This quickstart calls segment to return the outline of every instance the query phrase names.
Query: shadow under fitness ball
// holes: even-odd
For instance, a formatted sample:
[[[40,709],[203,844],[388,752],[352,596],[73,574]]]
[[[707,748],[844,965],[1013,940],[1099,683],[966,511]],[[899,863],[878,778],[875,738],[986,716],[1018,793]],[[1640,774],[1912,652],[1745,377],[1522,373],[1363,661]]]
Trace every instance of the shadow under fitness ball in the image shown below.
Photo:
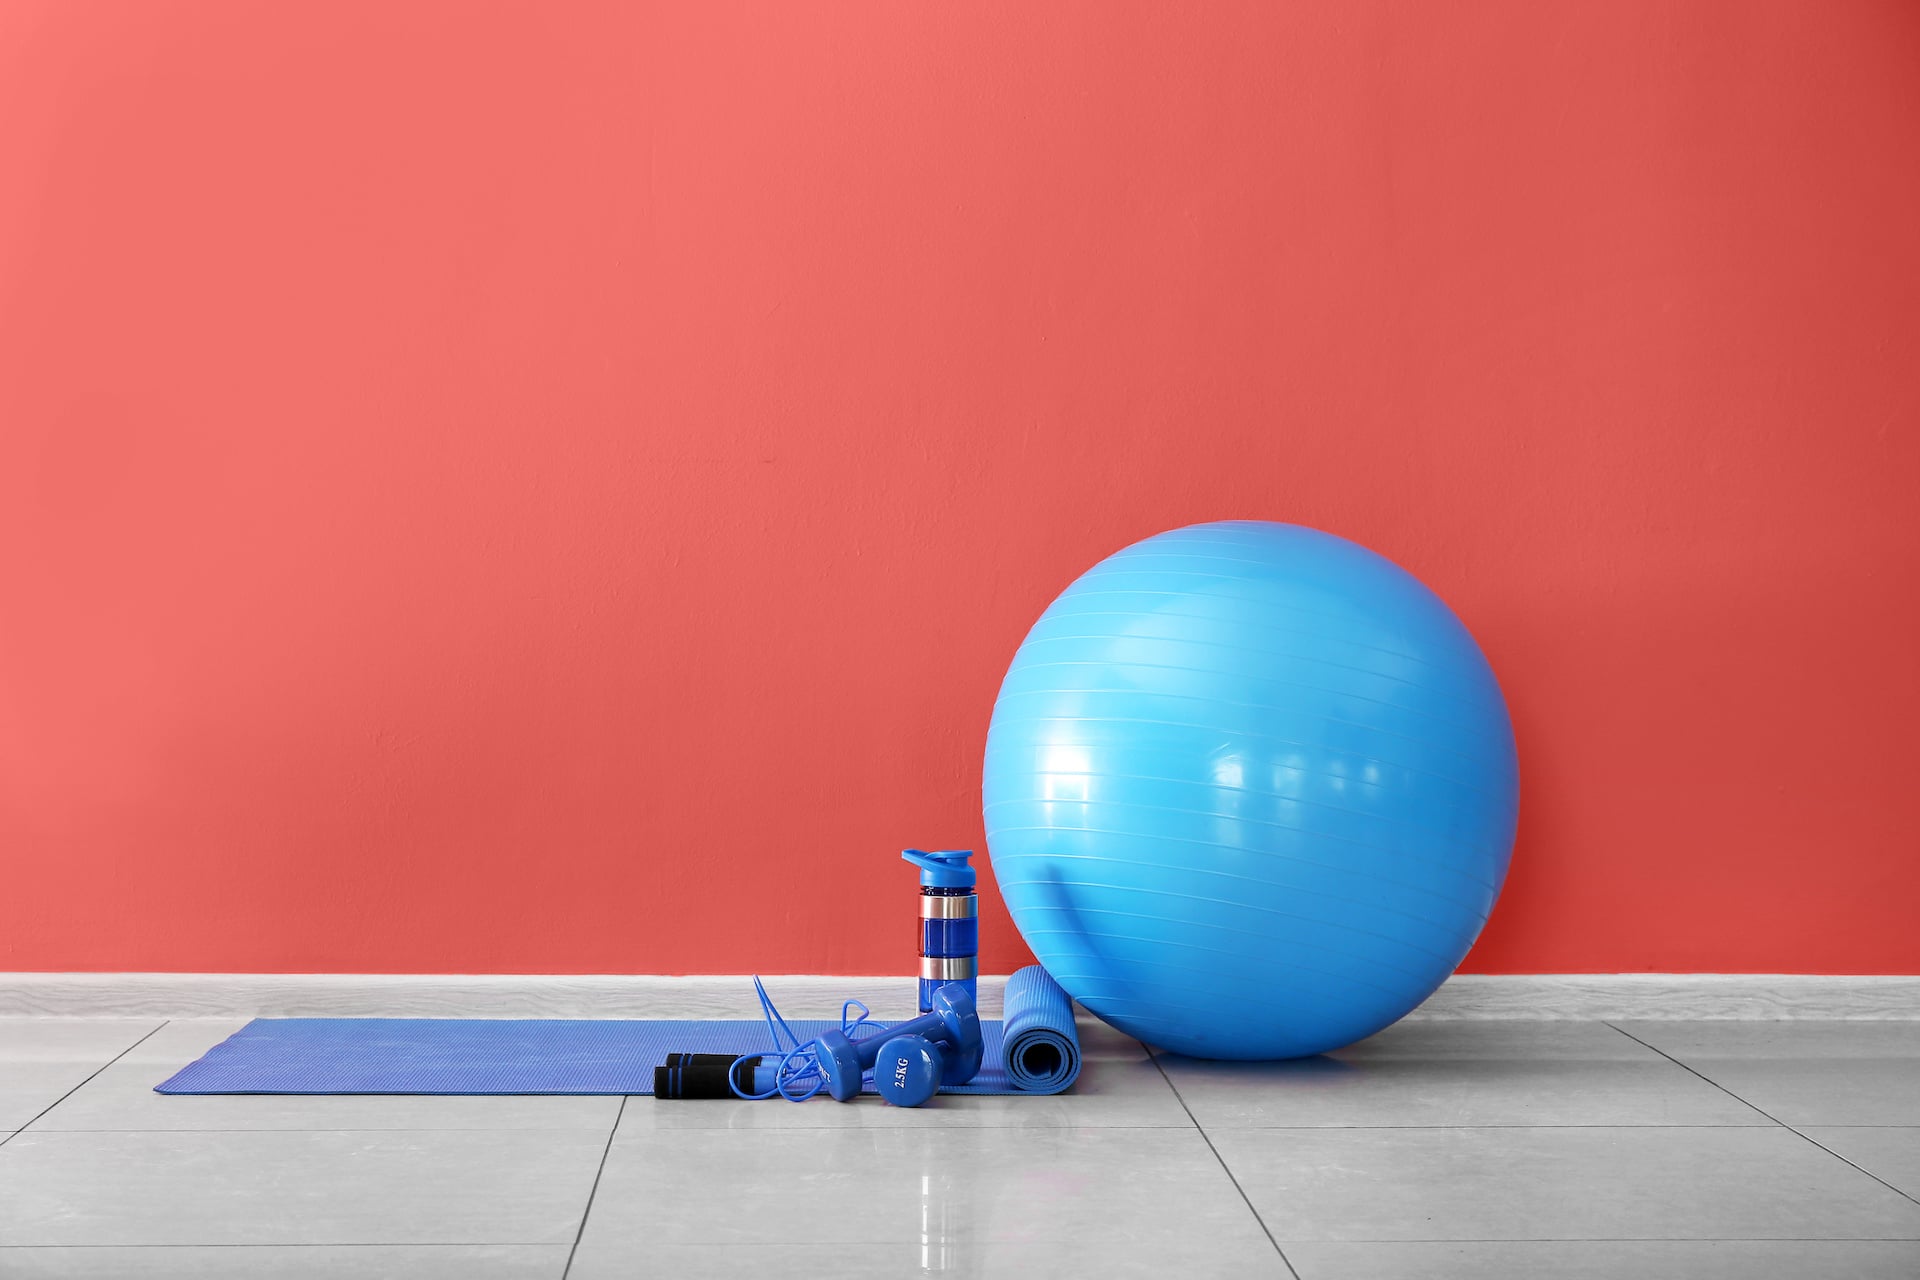
[[[1441,599],[1397,565],[1353,542],[1298,525],[1239,520],[1191,526],[1151,537],[1110,556],[1074,582],[1041,616],[1014,657],[993,712],[982,787],[990,860],[1000,890],[1027,945],[1066,991],[1109,1024],[1154,1046],[1206,1058],[1273,1059],[1323,1053],[1379,1031],[1418,1005],[1455,969],[1487,921],[1508,868],[1517,817],[1518,769],[1510,720],[1494,674],[1467,630]]]

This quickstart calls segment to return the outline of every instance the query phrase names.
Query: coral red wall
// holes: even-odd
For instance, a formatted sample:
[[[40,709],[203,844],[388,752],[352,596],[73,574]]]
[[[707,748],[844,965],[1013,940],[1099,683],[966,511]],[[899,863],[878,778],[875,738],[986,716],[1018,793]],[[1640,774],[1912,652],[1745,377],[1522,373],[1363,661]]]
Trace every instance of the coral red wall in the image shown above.
[[[1509,690],[1525,772],[1524,824],[1506,899],[1468,967],[1483,970],[1920,971],[1920,7],[1891,2],[922,5],[304,3],[12,0],[0,22],[0,969],[906,972],[913,882],[898,847],[979,844],[978,765],[996,682],[1029,622],[1081,568],[1147,532],[1218,516],[1299,520],[1363,541],[1422,575],[1475,629]],[[1024,953],[990,900],[986,965],[1005,971]]]

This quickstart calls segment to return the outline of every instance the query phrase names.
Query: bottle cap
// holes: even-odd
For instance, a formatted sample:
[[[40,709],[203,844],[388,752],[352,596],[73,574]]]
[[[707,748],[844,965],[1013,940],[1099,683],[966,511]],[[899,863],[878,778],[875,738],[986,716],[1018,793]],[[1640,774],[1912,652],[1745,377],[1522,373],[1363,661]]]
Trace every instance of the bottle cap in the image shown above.
[[[920,868],[920,883],[922,887],[971,888],[976,885],[976,872],[968,863],[972,850],[925,851],[909,849],[902,851],[902,858]]]

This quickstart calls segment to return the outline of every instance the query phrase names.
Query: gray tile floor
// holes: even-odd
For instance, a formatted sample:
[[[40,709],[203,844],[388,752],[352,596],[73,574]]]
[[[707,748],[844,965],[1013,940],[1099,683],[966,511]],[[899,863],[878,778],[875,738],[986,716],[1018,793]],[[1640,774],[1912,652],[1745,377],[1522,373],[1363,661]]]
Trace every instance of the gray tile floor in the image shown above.
[[[916,1112],[860,1103],[664,1103],[647,1098],[167,1098],[151,1086],[241,1025],[240,1021],[0,1019],[0,1277],[403,1277],[522,1278],[974,1275],[1056,1277],[1269,1276],[1322,1280],[1454,1277],[1920,1278],[1920,1022],[1411,1022],[1326,1059],[1240,1066],[1154,1055],[1097,1023],[1082,1023],[1088,1062],[1076,1093],[1046,1099],[950,1098]]]

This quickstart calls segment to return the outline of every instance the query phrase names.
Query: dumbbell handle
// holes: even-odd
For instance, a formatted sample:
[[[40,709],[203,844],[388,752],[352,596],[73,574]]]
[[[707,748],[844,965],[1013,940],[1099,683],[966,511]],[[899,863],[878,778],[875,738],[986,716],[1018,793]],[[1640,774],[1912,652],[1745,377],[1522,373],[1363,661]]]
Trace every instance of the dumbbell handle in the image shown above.
[[[853,1041],[862,1071],[870,1070],[876,1061],[881,1045],[885,1042],[900,1036],[920,1036],[928,1040],[938,1042],[952,1040],[952,1033],[945,1019],[936,1013],[925,1013],[903,1022],[887,1026],[882,1032]]]

